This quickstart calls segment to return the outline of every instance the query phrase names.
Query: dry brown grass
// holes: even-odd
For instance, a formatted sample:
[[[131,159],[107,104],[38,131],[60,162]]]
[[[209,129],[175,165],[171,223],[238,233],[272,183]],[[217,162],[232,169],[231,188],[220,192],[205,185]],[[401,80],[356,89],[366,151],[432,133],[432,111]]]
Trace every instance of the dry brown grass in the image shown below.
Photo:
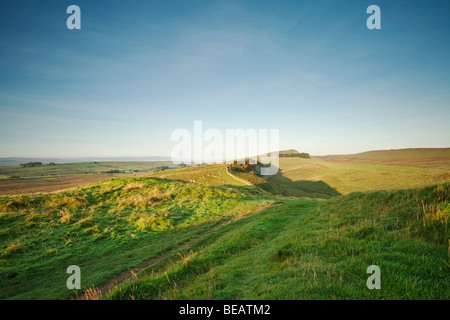
[[[124,187],[121,189],[126,192],[134,190],[139,190],[143,188],[144,186],[145,185],[141,182],[133,182],[129,183]]]
[[[92,288],[88,288],[83,295],[77,298],[77,300],[102,300],[103,296],[101,290],[97,288],[93,287]]]
[[[129,195],[124,195],[118,203],[118,208],[123,208],[129,206],[141,208],[147,208],[166,200],[170,199],[170,194],[163,191],[156,187],[153,187],[149,192],[143,193],[137,193]],[[130,188],[136,188],[136,186],[132,186],[126,190],[132,190]],[[129,183],[124,189],[130,185]]]
[[[70,212],[67,208],[63,208],[58,214],[58,215],[60,218],[60,223],[68,223],[72,220],[72,216]]]
[[[27,194],[38,193],[49,193],[68,189],[94,182],[109,179],[116,176],[110,175],[99,175],[90,175],[63,177],[30,179],[8,180],[0,180],[0,196]]]

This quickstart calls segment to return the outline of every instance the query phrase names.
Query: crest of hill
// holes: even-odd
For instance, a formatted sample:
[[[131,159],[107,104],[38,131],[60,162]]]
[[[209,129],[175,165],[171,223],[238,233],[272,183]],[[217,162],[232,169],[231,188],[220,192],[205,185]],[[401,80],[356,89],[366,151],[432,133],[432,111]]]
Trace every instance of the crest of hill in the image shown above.
[[[310,157],[311,156],[307,153],[301,153],[294,149],[287,149],[289,150],[285,150],[279,151],[279,157],[282,158],[305,158],[309,159]]]
[[[352,155],[351,156],[356,158],[377,159],[384,159],[388,160],[399,159],[450,159],[450,148],[410,148],[406,149],[377,150],[360,153]]]
[[[431,167],[444,169],[448,169],[450,162],[450,148],[411,148],[407,149],[403,149],[381,150],[369,151],[355,154],[319,156],[314,158],[337,163],[349,163],[372,164],[383,164],[408,166],[423,167]]]

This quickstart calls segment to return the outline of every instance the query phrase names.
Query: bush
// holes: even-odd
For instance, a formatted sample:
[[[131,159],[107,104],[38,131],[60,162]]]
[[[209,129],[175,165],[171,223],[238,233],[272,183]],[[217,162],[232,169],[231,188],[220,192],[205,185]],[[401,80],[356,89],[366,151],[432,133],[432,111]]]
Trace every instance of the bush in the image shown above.
[[[282,157],[295,158],[303,158],[310,159],[310,155],[307,153],[290,153],[286,154],[283,154]]]
[[[22,167],[32,167],[41,166],[42,164],[42,162],[28,162],[30,163],[21,164]]]
[[[116,170],[111,170],[105,172],[109,174],[116,173],[120,173],[120,170],[114,169]]]

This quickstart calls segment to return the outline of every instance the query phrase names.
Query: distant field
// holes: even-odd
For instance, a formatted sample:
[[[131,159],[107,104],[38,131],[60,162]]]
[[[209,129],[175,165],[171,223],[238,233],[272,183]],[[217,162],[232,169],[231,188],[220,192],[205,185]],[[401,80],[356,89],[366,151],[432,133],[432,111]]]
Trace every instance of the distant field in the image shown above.
[[[315,157],[310,159],[292,158],[280,158],[280,170],[278,174],[267,178],[268,184],[260,185],[265,190],[288,196],[319,198],[329,198],[337,195],[360,191],[364,191],[418,187],[450,181],[450,149],[412,149],[373,151],[358,154]],[[148,176],[193,182],[209,185],[246,185],[226,173],[226,164],[207,165],[155,172],[156,167],[166,166],[177,168],[169,162],[91,162],[84,163],[58,164],[54,166],[46,166],[26,168],[20,167],[0,167],[0,195],[9,195],[42,192],[52,192],[114,177],[137,176]],[[104,172],[112,170],[139,170],[138,174],[113,173],[108,174]],[[18,175],[21,179],[10,179]]]
[[[134,176],[134,173],[105,173],[108,171],[118,170],[122,172],[128,170],[138,171],[135,176],[140,176],[146,173],[153,171],[156,167],[167,166],[175,168],[172,162],[164,161],[157,161],[153,162],[90,162],[47,165],[32,167],[11,166],[7,167],[0,167],[0,195],[11,195],[44,192],[52,192],[70,188],[92,182],[108,179],[115,177]]]
[[[78,186],[88,183],[119,177],[142,176],[147,176],[201,183],[209,185],[246,185],[228,175],[226,171],[226,165],[222,164],[210,165],[205,165],[198,167],[179,168],[171,162],[105,162],[91,163],[85,163],[57,164],[53,166],[25,167],[13,166],[15,167],[0,167],[0,196],[5,195],[13,195],[43,192],[52,192],[66,189]],[[138,170],[138,173],[104,173],[113,170],[119,170],[122,172],[126,170]],[[155,169],[164,166],[174,170],[166,170],[155,173]],[[10,179],[15,176],[19,178]]]
[[[356,154],[346,155],[335,155],[315,157],[312,158],[324,160],[329,162],[342,163],[376,164],[385,164],[405,166],[429,167],[433,168],[450,169],[450,148],[419,148],[417,149],[406,149],[390,150],[370,151]]]
[[[0,167],[0,175],[11,176],[19,176],[22,178],[26,178],[44,176],[65,176],[78,174],[101,173],[111,170],[131,170],[148,171],[154,168],[154,167],[166,165],[173,166],[172,162],[165,161],[161,162],[86,162],[62,164],[50,165],[45,165],[33,167],[12,166],[8,167]]]
[[[450,181],[450,149],[405,149],[407,150],[377,151],[369,152],[353,155],[314,157],[310,159],[280,159],[280,171],[277,175],[269,177],[268,181],[278,193],[294,196],[330,197],[339,194],[348,194],[352,192],[365,191],[398,189],[423,186]]]

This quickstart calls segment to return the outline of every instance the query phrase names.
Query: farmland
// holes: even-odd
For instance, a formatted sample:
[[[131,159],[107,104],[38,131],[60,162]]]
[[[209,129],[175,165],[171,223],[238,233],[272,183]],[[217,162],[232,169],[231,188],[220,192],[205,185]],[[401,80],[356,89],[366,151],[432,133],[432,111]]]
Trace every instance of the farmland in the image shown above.
[[[89,162],[46,165],[31,167],[16,166],[0,167],[0,195],[11,195],[44,192],[52,192],[67,189],[89,183],[117,177],[130,176],[130,173],[123,173],[126,171],[133,171],[137,176],[154,171],[157,167],[167,166],[173,168],[177,167],[170,162],[166,161],[157,161],[153,162]]]
[[[357,163],[345,161],[336,162],[319,158],[310,159],[280,159],[280,171],[277,175],[270,177],[268,181],[275,187],[277,191],[286,195],[305,196],[322,194],[324,197],[360,191],[369,191],[415,187],[419,187],[450,180],[450,160],[437,162],[437,167],[433,167],[430,163],[416,162],[412,165],[404,163],[400,165]]]

